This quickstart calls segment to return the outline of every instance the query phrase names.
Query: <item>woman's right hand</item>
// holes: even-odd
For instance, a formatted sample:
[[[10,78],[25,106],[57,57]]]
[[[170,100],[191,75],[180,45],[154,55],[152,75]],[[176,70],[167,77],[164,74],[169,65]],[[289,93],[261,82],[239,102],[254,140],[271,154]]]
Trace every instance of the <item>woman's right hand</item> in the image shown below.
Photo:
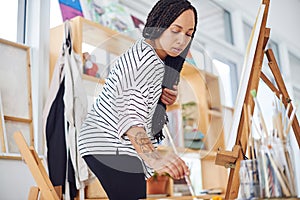
[[[153,162],[149,163],[151,168],[153,168],[158,174],[162,174],[167,173],[173,178],[176,179],[180,179],[184,178],[185,175],[189,176],[190,172],[188,167],[186,164],[179,156],[172,152],[168,152],[167,154],[162,156],[158,159],[153,160],[151,161]]]
[[[149,167],[153,168],[158,174],[167,173],[173,178],[176,179],[180,179],[187,175],[190,173],[188,168],[184,161],[177,155],[173,152],[169,152],[165,154],[163,154],[155,149],[150,139],[147,135],[144,128],[138,127],[131,127],[126,133],[131,142],[139,155],[145,162]]]

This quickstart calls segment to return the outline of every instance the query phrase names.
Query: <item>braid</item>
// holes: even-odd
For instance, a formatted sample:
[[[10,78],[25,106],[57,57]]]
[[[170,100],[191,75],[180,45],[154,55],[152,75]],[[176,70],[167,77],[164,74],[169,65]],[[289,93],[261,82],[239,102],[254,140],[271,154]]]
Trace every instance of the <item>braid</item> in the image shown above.
[[[196,30],[197,20],[197,13],[195,9],[188,0],[159,0],[149,13],[143,32],[143,37],[147,39],[154,40],[160,37],[165,30],[186,10],[193,10],[195,17],[195,22],[194,31],[192,35],[192,39],[182,53],[178,56],[174,57],[167,55],[165,59],[165,68],[164,77],[162,83],[162,87],[173,89],[173,85],[177,85],[179,80],[179,74],[181,70],[186,57],[189,50]],[[155,139],[156,138],[158,142],[162,140],[164,136],[162,132],[163,125],[168,121],[166,113],[166,105],[159,98],[158,104],[156,107],[152,120],[152,133]]]
[[[143,32],[143,36],[147,39],[157,39],[176,19],[178,17],[185,11],[190,9],[194,11],[195,17],[195,24],[194,31],[192,37],[193,37],[196,30],[197,18],[197,13],[195,9],[188,0],[159,0],[149,13]]]

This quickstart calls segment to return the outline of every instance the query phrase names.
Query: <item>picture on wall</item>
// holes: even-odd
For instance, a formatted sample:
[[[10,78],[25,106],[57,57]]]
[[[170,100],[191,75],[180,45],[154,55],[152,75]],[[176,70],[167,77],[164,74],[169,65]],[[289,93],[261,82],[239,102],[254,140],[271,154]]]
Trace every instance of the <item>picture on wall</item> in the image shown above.
[[[63,20],[64,21],[71,19],[77,16],[82,16],[83,18],[83,15],[81,7],[80,2],[79,0],[71,0],[73,1],[67,0],[59,0],[59,4]]]
[[[116,1],[106,0],[80,0],[80,1],[82,8],[83,14],[85,18],[101,24],[104,26],[108,27],[119,32],[126,32],[131,31],[135,28],[131,17],[129,13],[125,7]]]

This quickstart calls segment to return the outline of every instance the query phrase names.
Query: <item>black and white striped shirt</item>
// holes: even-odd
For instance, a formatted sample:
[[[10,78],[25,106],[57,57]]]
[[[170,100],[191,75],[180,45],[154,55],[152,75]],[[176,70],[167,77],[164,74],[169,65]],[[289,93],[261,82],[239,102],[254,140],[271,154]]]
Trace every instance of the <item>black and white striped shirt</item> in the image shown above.
[[[156,141],[151,135],[151,123],[155,108],[162,92],[162,83],[164,72],[164,63],[158,56],[152,46],[146,43],[145,39],[139,39],[136,43],[117,59],[106,81],[100,94],[96,100],[84,123],[83,124],[78,139],[78,148],[81,156],[100,154],[124,154],[139,157],[129,139],[125,134],[130,127],[134,126],[144,127],[153,144],[156,146]],[[151,169],[147,167],[144,162],[146,178],[151,176]]]

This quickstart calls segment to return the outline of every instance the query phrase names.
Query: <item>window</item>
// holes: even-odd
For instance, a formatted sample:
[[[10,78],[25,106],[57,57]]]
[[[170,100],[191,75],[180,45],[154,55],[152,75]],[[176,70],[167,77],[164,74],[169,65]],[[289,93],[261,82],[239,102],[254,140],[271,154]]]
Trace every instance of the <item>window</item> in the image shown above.
[[[272,49],[272,50],[274,54],[275,58],[280,70],[281,70],[280,59],[279,53],[279,49],[278,45],[275,41],[271,40],[269,40],[267,45],[266,49]]]
[[[252,30],[252,26],[245,22],[243,22],[243,28],[244,38],[245,50],[248,44],[248,42],[250,38]]]
[[[294,54],[290,52],[289,53],[289,60],[291,73],[292,83],[294,87],[300,88],[299,73],[300,75],[300,58],[298,57]]]
[[[61,11],[59,5],[59,1],[57,0],[51,0],[50,3],[50,28],[52,28],[56,26],[61,25],[63,23],[63,19],[61,13]]]
[[[217,71],[218,75],[220,78],[220,83],[221,93],[223,97],[223,105],[230,107],[233,107],[234,105],[237,93],[237,82],[236,65],[230,61],[226,61],[218,59],[213,59],[213,63],[215,68]]]
[[[5,0],[1,1],[2,5],[0,7],[0,24],[1,28],[0,37],[1,38],[15,42],[24,43],[25,41],[24,36],[25,38],[25,28],[26,4],[26,0],[14,0],[4,1]]]
[[[197,7],[198,9],[198,19],[199,27],[202,27],[198,30],[210,35],[219,39],[221,39],[231,44],[233,44],[232,28],[231,23],[231,17],[230,13],[218,5],[213,2],[208,0],[201,1],[201,6]]]
[[[300,105],[300,87],[296,88],[298,87],[293,87],[294,99],[292,99],[294,105]],[[297,119],[299,119],[300,115],[300,110],[298,109],[297,108],[296,115]]]

